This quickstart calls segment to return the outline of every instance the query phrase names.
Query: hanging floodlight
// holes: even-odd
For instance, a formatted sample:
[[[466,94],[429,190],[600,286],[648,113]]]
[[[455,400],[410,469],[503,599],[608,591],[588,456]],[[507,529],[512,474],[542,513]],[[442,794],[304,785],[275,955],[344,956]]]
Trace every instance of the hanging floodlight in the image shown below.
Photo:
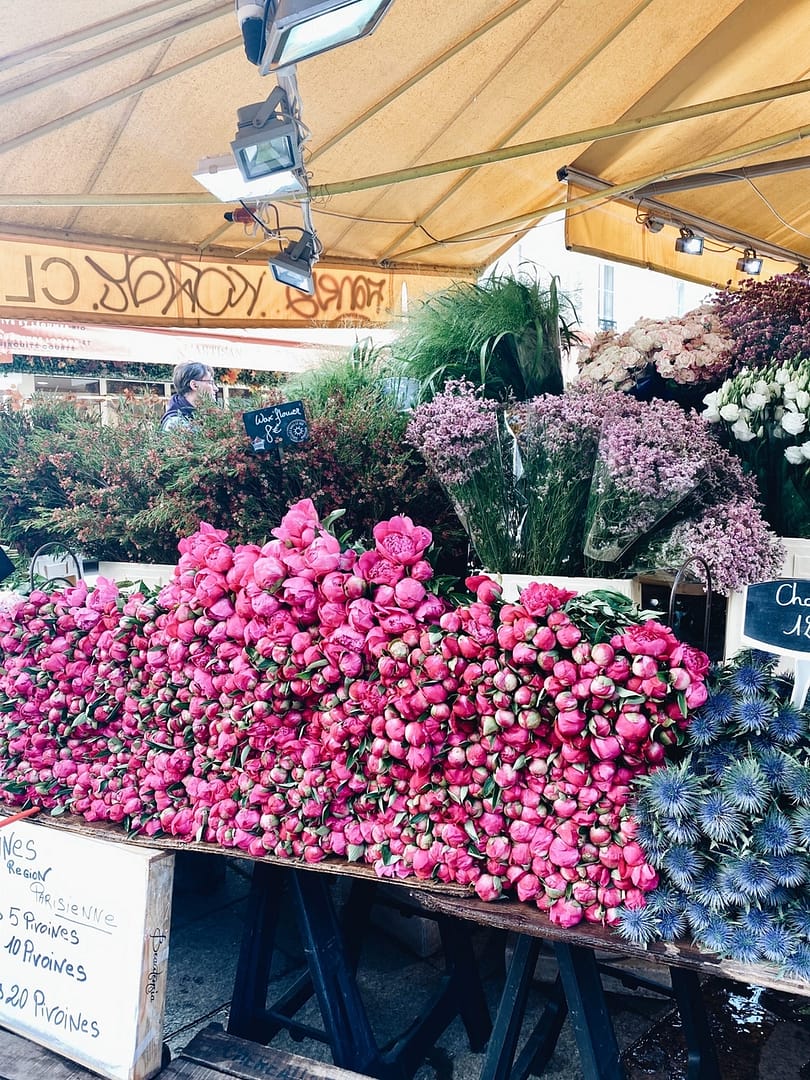
[[[310,295],[314,293],[314,278],[312,270],[317,251],[317,243],[314,235],[308,231],[303,231],[301,238],[287,246],[284,251],[270,257],[268,263],[274,277],[278,282],[297,289]]]
[[[276,86],[265,101],[238,108],[237,118],[238,126],[235,138],[231,144],[234,159],[244,179],[251,181],[279,172],[293,170],[301,165],[300,135],[297,121],[290,113],[287,95],[280,86]]]
[[[263,75],[314,56],[371,34],[394,0],[266,0],[265,21],[265,45],[259,68]]]
[[[306,181],[303,172],[295,170],[284,170],[253,180],[246,180],[235,163],[233,156],[229,154],[206,158],[200,161],[192,177],[223,202],[260,201],[275,198],[281,199],[302,196],[306,191]]]
[[[680,235],[675,242],[675,250],[680,253],[692,255],[702,255],[703,251],[704,241],[703,237],[697,236],[691,229],[681,228]]]
[[[756,256],[756,252],[752,249],[745,249],[743,257],[736,262],[736,269],[741,272],[751,275],[757,275],[762,271],[763,259]]]

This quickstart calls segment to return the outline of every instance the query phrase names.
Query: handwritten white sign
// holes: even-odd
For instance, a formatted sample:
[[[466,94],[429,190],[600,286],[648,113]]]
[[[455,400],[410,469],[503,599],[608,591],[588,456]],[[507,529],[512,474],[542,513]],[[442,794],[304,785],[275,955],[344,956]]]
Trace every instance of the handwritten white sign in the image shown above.
[[[0,1025],[49,1048],[113,1080],[145,1080],[159,1071],[162,1052],[162,1034],[168,954],[173,858],[171,853],[89,838],[56,828],[20,821],[0,827]]]

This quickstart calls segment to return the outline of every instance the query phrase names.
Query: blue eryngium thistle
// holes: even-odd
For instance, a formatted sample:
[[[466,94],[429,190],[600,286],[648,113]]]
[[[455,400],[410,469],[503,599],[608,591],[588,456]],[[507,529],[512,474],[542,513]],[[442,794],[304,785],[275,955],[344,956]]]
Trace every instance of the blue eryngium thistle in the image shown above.
[[[693,848],[683,844],[674,844],[665,854],[662,861],[662,866],[674,884],[680,888],[687,889],[692,885],[705,865],[704,856]]]
[[[810,767],[795,760],[788,771],[784,781],[784,790],[792,802],[799,806],[810,807]]]
[[[687,923],[684,913],[678,912],[667,911],[662,913],[658,917],[658,932],[661,938],[666,941],[672,941],[682,938],[686,932]]]
[[[621,908],[618,914],[618,923],[616,928],[621,936],[636,944],[643,945],[654,939],[658,933],[658,918],[647,906],[638,908]]]
[[[721,788],[736,808],[747,813],[763,813],[770,798],[770,786],[756,760],[750,757],[744,757],[728,767],[721,779]]]
[[[772,806],[761,821],[753,826],[753,840],[756,850],[767,855],[786,855],[792,851],[795,841],[794,832],[790,818],[779,810],[777,806]]]
[[[733,695],[729,691],[720,689],[710,693],[706,703],[701,707],[699,715],[707,717],[710,721],[723,726],[732,719],[735,702]]]
[[[799,900],[791,906],[787,912],[786,921],[788,928],[795,934],[809,941],[810,941],[810,900]]]
[[[739,746],[728,740],[723,740],[707,748],[703,757],[703,766],[708,774],[716,779],[722,777],[730,765],[734,763],[739,757]]]
[[[759,766],[772,788],[780,792],[785,792],[789,775],[794,762],[790,755],[775,747],[763,748],[758,755]]]
[[[810,865],[805,857],[795,852],[790,852],[783,855],[769,857],[765,860],[777,885],[790,888],[795,887],[807,881],[810,876]]]
[[[736,809],[727,795],[720,791],[716,790],[710,792],[704,799],[697,812],[697,819],[702,830],[709,839],[718,842],[729,842],[739,835],[745,823],[745,818],[741,811]]]
[[[756,933],[760,934],[771,926],[774,922],[774,913],[769,909],[758,907],[753,907],[741,914],[739,921],[740,925],[743,925]]]
[[[737,892],[736,887],[729,879],[727,871],[709,863],[702,871],[694,883],[690,891],[691,897],[712,912],[720,912],[732,906]]]
[[[693,745],[702,747],[710,745],[718,739],[724,728],[724,720],[714,713],[708,708],[709,702],[691,717],[688,730],[688,740]]]
[[[712,913],[707,905],[694,899],[686,899],[684,906],[684,911],[691,929],[696,936],[708,926],[712,917]]]
[[[759,946],[763,956],[774,963],[783,964],[787,959],[792,949],[795,945],[795,940],[788,930],[778,922],[773,921],[759,932]]]
[[[770,722],[774,715],[774,704],[767,698],[758,696],[738,700],[734,709],[734,719],[736,723],[736,728],[741,734],[760,733],[767,731]]]
[[[685,818],[681,819],[668,816],[661,816],[660,824],[668,840],[666,851],[671,844],[692,845],[699,843],[701,835],[696,819],[692,818]]]
[[[643,821],[638,824],[636,839],[644,851],[649,862],[657,869],[660,865],[660,861],[669,846],[671,841],[649,824]]]
[[[802,943],[795,947],[785,962],[785,972],[789,977],[794,978],[805,983],[810,982],[810,947],[806,944]]]
[[[664,885],[660,885],[645,896],[648,909],[658,916],[681,912],[684,904],[684,895],[680,890]]]
[[[728,866],[730,876],[742,896],[747,899],[755,901],[764,899],[773,889],[775,882],[768,866],[764,860],[753,854],[747,854],[736,857]]]
[[[802,806],[792,811],[790,816],[796,845],[806,851],[810,850],[810,808]]]
[[[769,662],[763,662],[761,658],[764,654],[747,653],[740,658],[739,666],[729,674],[727,682],[734,695],[751,696],[760,694],[767,690],[772,674],[773,664]]]
[[[687,818],[693,815],[699,804],[701,789],[700,779],[688,770],[687,761],[678,766],[672,765],[655,770],[642,781],[646,797],[646,804],[654,814],[666,815],[679,819]]]
[[[732,937],[732,925],[720,915],[711,915],[703,928],[699,929],[695,928],[695,936],[700,945],[712,952],[729,954]]]
[[[759,934],[743,924],[734,927],[731,934],[729,949],[730,955],[736,960],[743,963],[753,963],[761,958],[759,942]]]
[[[769,724],[769,732],[776,741],[785,745],[794,745],[807,735],[808,731],[806,722],[801,713],[795,707],[788,703],[781,703],[776,713]]]

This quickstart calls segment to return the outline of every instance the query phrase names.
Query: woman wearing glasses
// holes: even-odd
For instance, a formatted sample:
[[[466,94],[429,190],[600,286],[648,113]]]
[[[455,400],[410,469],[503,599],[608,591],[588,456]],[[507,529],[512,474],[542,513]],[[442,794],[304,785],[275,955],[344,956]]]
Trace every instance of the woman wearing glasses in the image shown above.
[[[200,363],[191,362],[178,365],[174,368],[172,386],[173,394],[161,421],[160,428],[165,431],[186,427],[192,422],[198,404],[203,397],[215,398],[216,390],[212,369]]]

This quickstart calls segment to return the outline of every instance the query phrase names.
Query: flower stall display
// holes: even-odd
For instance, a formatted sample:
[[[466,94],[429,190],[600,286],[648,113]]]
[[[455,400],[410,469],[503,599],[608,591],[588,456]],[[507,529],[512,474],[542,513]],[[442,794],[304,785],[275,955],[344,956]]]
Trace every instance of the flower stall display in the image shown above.
[[[755,480],[745,474],[738,459],[719,445],[710,424],[668,401],[642,402],[616,391],[577,387],[560,395],[547,395],[503,409],[479,396],[470,383],[455,383],[414,411],[407,433],[456,505],[480,565],[495,572],[540,575],[627,577],[643,570],[677,569],[687,556],[700,555],[706,560],[721,593],[779,571],[784,557],[780,542],[763,522]]]
[[[810,428],[810,356],[782,361],[757,368],[744,368],[715,391],[705,397],[704,418],[717,428],[725,445],[734,451],[757,479],[765,500],[767,518],[782,536],[810,537]]]
[[[635,838],[660,876],[659,886],[646,896],[647,905],[621,913],[619,932],[636,942],[680,938],[688,932],[702,948],[747,963],[770,961],[794,978],[810,981],[810,903],[806,886],[810,877],[810,735],[807,714],[791,705],[791,682],[776,674],[776,657],[747,651],[711,677],[708,701],[691,715],[683,757],[633,782],[640,794],[634,814],[639,826]]]
[[[594,593],[581,596],[540,583],[526,588],[517,603],[502,605],[498,587],[485,575],[468,580],[473,595],[455,602],[431,587],[430,532],[401,516],[377,524],[369,550],[344,546],[324,527],[308,499],[293,505],[267,544],[229,546],[225,533],[207,525],[181,542],[177,574],[160,592],[123,595],[111,581],[31,594],[0,611],[0,789],[6,802],[119,823],[129,831],[211,842],[256,856],[317,862],[330,857],[369,864],[380,876],[470,885],[485,900],[508,892],[547,911],[553,922],[570,927],[583,919],[615,923],[622,905],[639,908],[659,877],[638,842],[629,804],[631,781],[663,763],[667,748],[679,743],[691,712],[704,704],[707,659],[619,595]]]

